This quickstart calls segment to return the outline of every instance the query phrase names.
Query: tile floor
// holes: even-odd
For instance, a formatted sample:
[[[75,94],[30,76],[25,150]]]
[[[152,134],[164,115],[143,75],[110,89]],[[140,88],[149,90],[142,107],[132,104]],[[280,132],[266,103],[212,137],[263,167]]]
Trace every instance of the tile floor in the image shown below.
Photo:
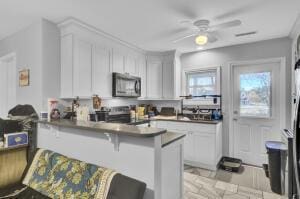
[[[286,198],[279,195],[271,193],[268,178],[265,177],[264,172],[262,176],[263,169],[249,166],[244,166],[244,169],[239,173],[234,173],[228,172],[221,170],[216,171],[216,172],[198,168],[186,166],[185,168],[184,181],[184,199],[281,199]]]

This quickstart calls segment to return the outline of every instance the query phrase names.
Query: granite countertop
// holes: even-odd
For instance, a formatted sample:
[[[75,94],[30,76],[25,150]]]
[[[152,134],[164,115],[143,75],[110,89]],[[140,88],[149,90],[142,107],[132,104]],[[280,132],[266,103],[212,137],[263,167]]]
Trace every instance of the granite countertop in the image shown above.
[[[167,132],[167,130],[165,129],[146,127],[139,127],[132,125],[128,125],[124,124],[99,122],[81,121],[71,120],[60,119],[60,120],[45,121],[41,120],[37,123],[52,125],[61,127],[72,128],[87,130],[93,131],[101,133],[112,133],[121,135],[125,135],[137,137],[152,137],[163,134]]]
[[[164,147],[176,141],[185,137],[185,134],[180,133],[176,133],[168,131],[168,132],[162,135],[162,147]]]

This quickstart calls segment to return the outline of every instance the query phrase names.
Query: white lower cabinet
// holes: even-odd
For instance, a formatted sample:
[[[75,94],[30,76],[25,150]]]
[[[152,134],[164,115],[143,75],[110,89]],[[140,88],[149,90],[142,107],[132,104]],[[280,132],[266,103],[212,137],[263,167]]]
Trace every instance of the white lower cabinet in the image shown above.
[[[184,139],[184,160],[185,164],[212,170],[216,170],[219,162],[222,156],[222,122],[215,124],[207,124],[199,123],[168,121],[155,121],[150,124],[158,128],[163,128],[169,131],[181,133],[185,134],[186,136]]]
[[[194,145],[193,142],[193,135],[192,133],[194,132],[186,132],[182,131],[181,133],[184,133],[186,136],[184,140],[184,160],[193,160]]]

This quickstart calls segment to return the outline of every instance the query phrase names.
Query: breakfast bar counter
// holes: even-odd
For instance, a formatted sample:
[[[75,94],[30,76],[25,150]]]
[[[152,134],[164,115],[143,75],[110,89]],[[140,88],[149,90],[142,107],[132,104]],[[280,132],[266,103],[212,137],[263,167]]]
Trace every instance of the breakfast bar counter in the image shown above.
[[[184,168],[183,159],[183,139],[185,135],[178,133],[168,132],[166,129],[136,126],[123,124],[64,120],[55,120],[51,121],[38,121],[37,130],[37,147],[51,150],[76,159],[101,166],[113,169],[120,173],[147,183],[147,187],[144,199],[179,199],[183,198],[183,172]]]
[[[129,125],[116,123],[96,122],[86,121],[68,120],[64,119],[59,119],[61,120],[54,120],[50,121],[44,120],[38,121],[40,122],[38,123],[51,125],[61,127],[70,128],[93,131],[101,133],[106,132],[104,133],[109,133],[121,135],[125,135],[137,137],[153,137],[167,132],[166,131],[165,129],[154,128],[150,128],[138,127],[133,125]]]

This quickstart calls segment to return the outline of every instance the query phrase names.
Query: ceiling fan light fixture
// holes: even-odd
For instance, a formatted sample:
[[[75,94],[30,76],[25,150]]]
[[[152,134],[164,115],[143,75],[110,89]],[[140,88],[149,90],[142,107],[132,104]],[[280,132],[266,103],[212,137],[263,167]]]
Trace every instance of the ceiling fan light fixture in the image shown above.
[[[196,44],[201,45],[199,46],[207,44],[208,40],[208,37],[205,35],[198,35],[195,39]]]

